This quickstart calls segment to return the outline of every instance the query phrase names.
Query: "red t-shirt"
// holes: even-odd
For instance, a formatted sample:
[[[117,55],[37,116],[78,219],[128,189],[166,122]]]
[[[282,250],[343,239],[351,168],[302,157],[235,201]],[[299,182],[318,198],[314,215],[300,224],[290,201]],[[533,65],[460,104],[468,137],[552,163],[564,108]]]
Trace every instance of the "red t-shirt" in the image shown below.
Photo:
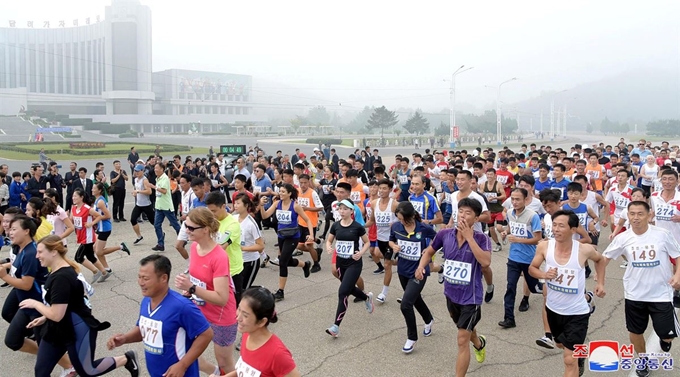
[[[210,324],[221,326],[228,326],[236,323],[236,307],[234,291],[234,284],[231,278],[230,273],[229,260],[227,254],[219,244],[207,254],[201,257],[197,251],[197,243],[193,242],[191,247],[189,273],[192,283],[199,287],[212,291],[214,291],[213,279],[217,277],[227,277],[229,280],[229,297],[225,306],[219,306],[205,301],[193,295],[192,300],[199,308]]]
[[[91,207],[84,203],[79,209],[74,205],[71,210],[73,223],[75,228],[77,240],[77,244],[81,245],[86,244],[91,244],[97,241],[97,238],[95,232],[95,226],[88,228],[84,225],[93,221],[92,217],[89,212]]]
[[[280,339],[276,335],[272,334],[269,340],[256,350],[249,350],[247,347],[248,333],[243,333],[242,344],[239,359],[235,366],[237,376],[250,377],[274,377],[285,376],[295,369],[296,365],[290,352]]]
[[[505,170],[505,171],[498,169],[496,172],[497,177],[497,181],[503,185],[506,197],[510,197],[512,187],[515,183],[514,176],[510,171]]]

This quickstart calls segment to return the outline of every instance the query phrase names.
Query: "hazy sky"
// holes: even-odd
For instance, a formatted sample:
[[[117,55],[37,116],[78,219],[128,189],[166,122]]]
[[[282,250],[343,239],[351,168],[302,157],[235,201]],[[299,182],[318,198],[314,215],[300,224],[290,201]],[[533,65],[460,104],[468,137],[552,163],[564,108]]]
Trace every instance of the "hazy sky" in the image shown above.
[[[463,64],[475,68],[456,77],[458,103],[468,103],[479,107],[492,106],[496,98],[496,87],[502,81],[516,76],[518,80],[503,86],[502,102],[512,102],[540,95],[541,91],[559,90],[642,67],[677,72],[680,68],[680,1],[513,1],[298,1],[140,0],[151,8],[153,19],[153,70],[179,68],[250,74],[255,78],[254,98],[261,92],[275,91],[270,84],[258,86],[258,77],[304,91],[291,91],[294,95],[321,99],[298,99],[334,108],[340,102],[346,107],[369,105],[403,106],[440,109],[449,105],[449,81],[452,72]],[[0,1],[0,26],[13,19],[23,26],[26,20],[42,21],[102,16],[110,0],[28,0],[21,2]]]

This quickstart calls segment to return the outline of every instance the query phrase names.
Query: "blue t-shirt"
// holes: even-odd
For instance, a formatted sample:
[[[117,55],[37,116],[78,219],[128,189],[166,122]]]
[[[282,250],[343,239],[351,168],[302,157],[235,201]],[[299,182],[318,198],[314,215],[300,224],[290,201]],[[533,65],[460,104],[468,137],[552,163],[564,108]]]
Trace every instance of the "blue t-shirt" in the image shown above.
[[[554,182],[550,179],[548,179],[544,182],[540,182],[539,178],[538,180],[537,178],[535,181],[535,190],[540,193],[542,190],[546,189],[550,189],[553,183]]]
[[[551,183],[550,188],[553,189],[560,190],[562,193],[562,200],[567,200],[567,187],[570,182],[571,184],[571,181],[565,178],[564,178],[559,182],[552,180]]]
[[[14,261],[10,270],[10,276],[20,279],[25,276],[34,278],[34,282],[30,290],[25,290],[14,288],[18,302],[28,299],[34,299],[42,303],[42,288],[46,281],[49,274],[47,268],[41,266],[39,261],[36,257],[37,253],[37,246],[35,242],[31,242],[19,252]],[[40,315],[37,311],[33,309],[21,309],[36,315]]]
[[[433,239],[437,234],[430,225],[420,222],[416,222],[416,226],[413,233],[408,233],[401,222],[392,223],[390,234],[390,240],[400,246],[398,262],[398,274],[406,277],[410,279],[414,277],[415,272],[419,264],[422,251],[426,249],[429,244],[429,240]],[[426,275],[430,275],[429,264],[425,269]]]
[[[155,310],[151,310],[151,301],[150,297],[144,297],[140,306],[140,316],[137,322],[144,344],[147,369],[151,377],[162,377],[168,368],[179,361],[179,356],[183,357],[191,347],[194,340],[209,328],[209,324],[198,307],[189,300],[173,290],[169,290],[167,295]],[[184,376],[193,377],[199,377],[198,361],[194,361],[186,371]]]
[[[423,220],[432,220],[435,218],[435,214],[440,211],[439,207],[434,197],[430,194],[424,191],[423,194],[419,196],[412,194],[409,196],[409,200],[413,205],[415,209],[420,215]]]
[[[542,232],[542,228],[540,218],[535,212],[527,208],[517,217],[516,210],[508,211],[508,219],[509,235],[513,235],[517,237],[528,239],[534,238],[534,232]],[[533,245],[518,243],[511,243],[510,246],[508,259],[518,263],[529,264],[532,262],[535,255],[537,245]]]
[[[199,198],[194,198],[192,202],[192,208],[205,207],[207,206],[204,199],[202,202]]]
[[[576,208],[572,208],[569,203],[565,203],[562,208],[563,210],[572,211],[578,216],[580,223],[586,230],[588,225],[588,209],[587,205],[583,203],[579,203],[579,204]]]

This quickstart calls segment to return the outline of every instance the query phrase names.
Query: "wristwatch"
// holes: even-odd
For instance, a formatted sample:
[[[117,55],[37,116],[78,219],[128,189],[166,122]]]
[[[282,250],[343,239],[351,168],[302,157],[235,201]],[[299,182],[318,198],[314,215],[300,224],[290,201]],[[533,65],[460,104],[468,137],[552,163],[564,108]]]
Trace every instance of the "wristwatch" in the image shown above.
[[[192,285],[188,291],[192,295],[196,293],[196,285],[194,285],[196,284]]]

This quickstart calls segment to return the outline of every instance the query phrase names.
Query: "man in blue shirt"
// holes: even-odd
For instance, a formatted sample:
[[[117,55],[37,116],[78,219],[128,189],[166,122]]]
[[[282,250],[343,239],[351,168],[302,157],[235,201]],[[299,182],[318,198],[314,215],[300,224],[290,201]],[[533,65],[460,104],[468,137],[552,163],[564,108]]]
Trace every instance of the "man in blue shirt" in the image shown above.
[[[529,209],[525,208],[527,198],[529,194],[524,188],[515,188],[511,193],[511,203],[514,209],[507,213],[508,226],[497,225],[504,240],[507,236],[510,246],[507,267],[507,290],[504,298],[505,314],[505,319],[497,324],[503,328],[511,328],[516,327],[514,315],[514,309],[517,287],[520,276],[522,272],[531,293],[542,293],[542,286],[538,280],[529,275],[528,269],[535,255],[537,244],[542,238],[542,228],[539,215]],[[527,311],[529,307],[528,296],[524,296],[520,305],[519,311]]]
[[[198,358],[206,349],[213,337],[213,332],[208,322],[195,304],[177,292],[169,289],[169,280],[171,273],[171,264],[168,258],[157,253],[144,258],[140,262],[138,281],[144,297],[140,309],[140,316],[136,326],[125,334],[117,334],[108,339],[107,346],[109,350],[129,343],[144,342],[147,371],[151,377],[171,377],[176,376],[199,377]]]
[[[553,168],[553,179],[551,183],[550,188],[555,190],[559,190],[561,194],[562,200],[567,200],[567,192],[566,188],[571,181],[563,176],[567,168],[562,164],[557,163]]]
[[[652,153],[649,149],[646,148],[646,141],[643,139],[641,139],[638,144],[638,147],[633,149],[631,153],[632,154],[638,154],[641,160],[646,160],[644,159],[648,156],[653,154]]]
[[[443,222],[443,217],[435,198],[429,193],[424,191],[424,183],[421,175],[417,174],[412,177],[410,186],[412,193],[408,199],[413,205],[415,209],[419,214],[424,224],[435,225]]]

